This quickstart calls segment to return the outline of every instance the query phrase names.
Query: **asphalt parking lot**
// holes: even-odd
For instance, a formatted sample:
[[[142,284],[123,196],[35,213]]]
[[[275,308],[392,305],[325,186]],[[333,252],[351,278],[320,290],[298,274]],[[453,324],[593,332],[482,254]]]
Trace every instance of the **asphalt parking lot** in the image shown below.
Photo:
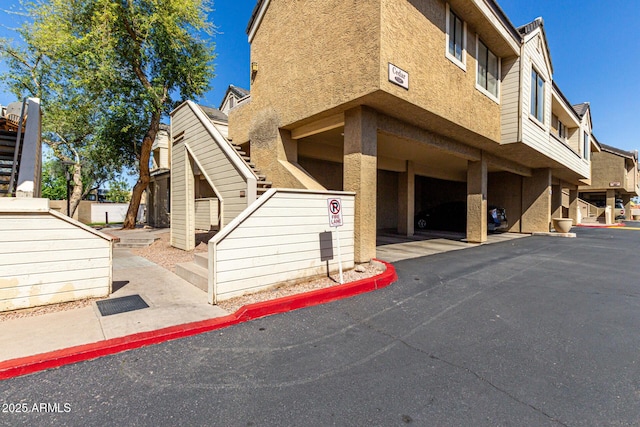
[[[399,281],[384,289],[337,302],[260,319],[221,330],[0,382],[0,402],[58,402],[67,412],[0,413],[1,425],[163,425],[174,424],[236,426],[260,425],[365,426],[421,425],[454,426],[603,426],[640,425],[640,231],[631,229],[577,229],[577,239],[535,236],[396,262]]]

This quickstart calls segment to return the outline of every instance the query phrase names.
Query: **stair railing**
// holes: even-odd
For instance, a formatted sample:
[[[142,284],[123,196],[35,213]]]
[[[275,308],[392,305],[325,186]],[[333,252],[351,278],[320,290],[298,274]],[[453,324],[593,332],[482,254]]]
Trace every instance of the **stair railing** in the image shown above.
[[[26,97],[23,101],[18,127],[12,168],[8,190],[8,194],[13,195],[15,194],[15,188],[14,188],[19,167],[19,161],[18,161],[21,148],[23,129],[24,129],[25,115],[27,101]]]

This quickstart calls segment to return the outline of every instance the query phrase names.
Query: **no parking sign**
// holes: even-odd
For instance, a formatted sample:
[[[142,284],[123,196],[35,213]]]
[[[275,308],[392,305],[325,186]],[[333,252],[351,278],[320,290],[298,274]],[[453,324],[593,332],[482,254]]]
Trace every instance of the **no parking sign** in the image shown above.
[[[341,199],[339,198],[329,198],[328,201],[329,227],[338,227],[343,225],[343,219]]]
[[[340,198],[327,198],[328,204],[329,226],[332,227],[336,227],[336,234],[338,254],[339,270],[339,283],[342,284],[344,283],[342,265],[340,245],[339,232],[337,232],[337,227],[342,226],[343,224],[342,203]]]

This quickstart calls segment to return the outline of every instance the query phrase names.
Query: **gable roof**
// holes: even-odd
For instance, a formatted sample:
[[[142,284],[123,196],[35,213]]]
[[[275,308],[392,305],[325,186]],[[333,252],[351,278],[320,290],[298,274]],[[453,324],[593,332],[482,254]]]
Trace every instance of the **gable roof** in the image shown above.
[[[572,106],[580,118],[583,118],[584,116],[590,108],[590,103],[588,102],[583,102],[585,103],[576,104]]]
[[[518,32],[523,35],[527,35],[534,31],[536,29],[543,26],[543,21],[542,17],[538,17],[533,21],[529,23],[522,26],[518,27]]]
[[[250,32],[252,27],[256,20],[260,9],[265,0],[258,0],[252,12],[252,14],[246,29],[246,33],[249,35]]]
[[[520,27],[518,27],[518,31],[524,38],[539,29],[541,33],[548,60],[548,66],[549,64],[551,74],[553,74],[553,67],[551,54],[547,39],[546,33],[544,29],[544,22],[542,17],[538,17],[533,21]]]
[[[637,159],[637,152],[632,152],[624,150],[604,144],[601,143],[600,145],[603,151],[623,157],[635,160]]]
[[[217,108],[221,111],[226,101],[230,94],[232,94],[239,100],[246,97],[246,96],[250,95],[250,91],[233,85],[229,85],[228,89],[223,97],[219,107]]]
[[[228,121],[228,116],[218,109],[215,108],[198,105],[200,108],[210,120],[215,121],[227,123]]]

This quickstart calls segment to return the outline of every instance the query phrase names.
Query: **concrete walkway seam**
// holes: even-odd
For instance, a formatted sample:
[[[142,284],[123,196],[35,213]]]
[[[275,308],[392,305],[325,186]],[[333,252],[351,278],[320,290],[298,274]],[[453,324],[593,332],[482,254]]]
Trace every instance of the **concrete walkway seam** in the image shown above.
[[[386,265],[386,270],[377,276],[339,285],[243,306],[234,313],[226,316],[159,329],[77,346],[45,353],[0,362],[0,380],[21,376],[78,362],[85,361],[134,349],[224,328],[263,317],[327,303],[383,288],[395,282],[398,278],[395,268],[387,262],[376,260]]]

